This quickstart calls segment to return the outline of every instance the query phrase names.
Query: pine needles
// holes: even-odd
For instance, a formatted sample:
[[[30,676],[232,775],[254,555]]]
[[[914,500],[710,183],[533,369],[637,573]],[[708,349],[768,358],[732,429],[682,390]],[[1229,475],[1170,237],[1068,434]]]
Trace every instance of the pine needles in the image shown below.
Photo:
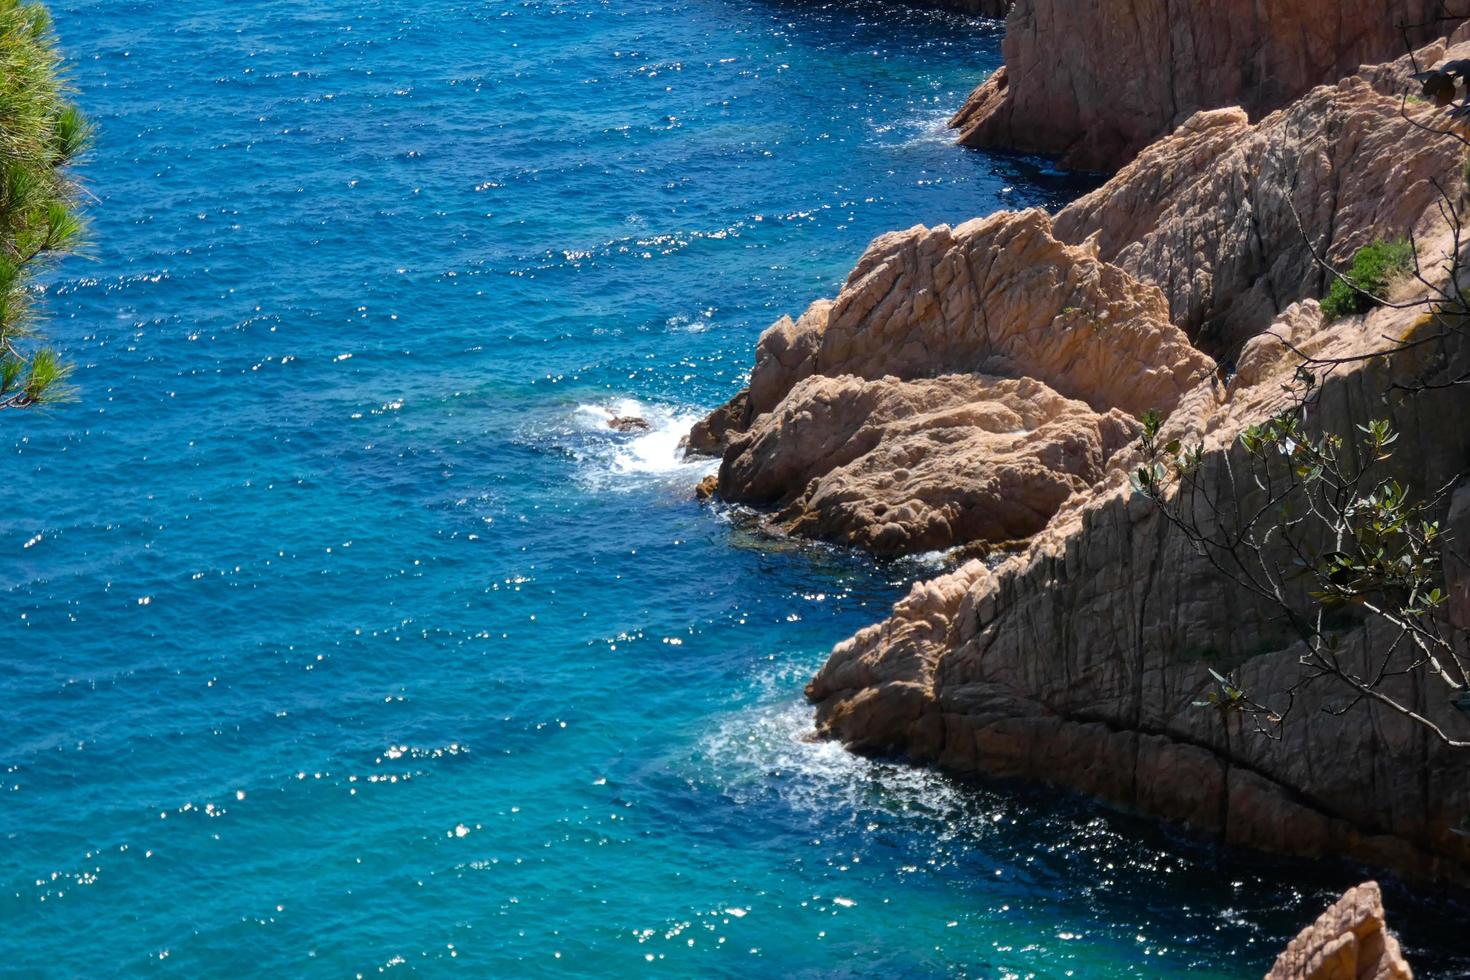
[[[76,210],[79,190],[67,167],[89,144],[91,129],[68,98],[70,94],[47,12],[39,4],[17,0],[0,0],[0,409],[28,407],[62,399],[70,393],[64,382],[70,370],[51,351],[33,348],[36,340],[35,277],[48,263],[81,246],[85,227]]]

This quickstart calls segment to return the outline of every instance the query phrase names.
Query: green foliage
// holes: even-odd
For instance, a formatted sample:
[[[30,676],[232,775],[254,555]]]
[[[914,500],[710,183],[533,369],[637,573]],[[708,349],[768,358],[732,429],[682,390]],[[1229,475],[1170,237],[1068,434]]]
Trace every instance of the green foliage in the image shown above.
[[[1413,272],[1415,256],[1412,244],[1406,238],[1392,241],[1380,240],[1362,248],[1355,254],[1351,267],[1345,274],[1346,281],[1335,278],[1321,305],[1326,319],[1330,322],[1347,316],[1366,312],[1384,300],[1393,281]]]
[[[1141,419],[1142,426],[1136,433],[1149,460],[1130,475],[1130,483],[1135,491],[1156,499],[1162,494],[1165,482],[1170,472],[1164,459],[1171,459],[1177,467],[1197,465],[1200,457],[1198,451],[1184,451],[1178,439],[1161,446],[1158,441],[1166,418],[1156,409],[1151,408],[1144,413]]]
[[[1271,692],[1281,709],[1256,700],[1234,678],[1211,668],[1212,688],[1195,705],[1252,717],[1257,730],[1269,735],[1278,730],[1298,688],[1319,677],[1336,677],[1361,699],[1370,698],[1418,719],[1416,714],[1379,690],[1384,678],[1421,670],[1446,682],[1470,710],[1470,671],[1457,653],[1456,640],[1445,634],[1442,612],[1448,600],[1441,561],[1444,533],[1435,516],[1448,489],[1421,500],[1383,469],[1400,437],[1388,419],[1375,418],[1358,425],[1353,436],[1315,432],[1307,423],[1307,409],[1319,379],[1304,366],[1295,373],[1299,401],[1241,432],[1235,464],[1223,455],[1209,480],[1199,478],[1204,449],[1163,438],[1164,419],[1147,412],[1137,433],[1144,460],[1132,475],[1134,490],[1156,502],[1164,515],[1218,571],[1243,590],[1277,606],[1305,644],[1302,681],[1285,692]],[[1396,629],[1399,637],[1375,653],[1378,662],[1364,672],[1342,646],[1342,632],[1356,628],[1365,615]],[[1452,745],[1470,747],[1435,728],[1436,734]]]
[[[1252,710],[1252,703],[1246,692],[1236,684],[1232,678],[1212,668],[1207,668],[1216,685],[1216,689],[1208,691],[1202,699],[1193,702],[1193,706],[1203,708],[1214,707],[1223,713],[1246,712]]]
[[[78,192],[67,167],[90,142],[89,126],[71,103],[49,17],[41,5],[20,0],[0,0],[0,409],[39,405],[68,395],[64,380],[69,370],[51,351],[30,349],[35,336],[34,279],[47,263],[81,245],[84,227],[75,210]]]

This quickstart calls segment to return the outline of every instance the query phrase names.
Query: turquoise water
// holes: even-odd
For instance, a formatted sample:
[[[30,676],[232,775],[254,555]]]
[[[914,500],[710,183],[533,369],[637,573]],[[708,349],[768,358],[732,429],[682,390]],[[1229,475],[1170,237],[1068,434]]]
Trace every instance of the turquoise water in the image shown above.
[[[690,420],[738,388],[761,327],[835,289],[869,238],[887,229],[1066,199],[1077,187],[1035,163],[952,148],[942,120],[998,58],[998,24],[894,7],[692,2],[153,3],[63,1],[56,17],[99,142],[86,167],[96,247],[59,270],[48,292],[53,335],[78,367],[79,401],[48,414],[0,418],[0,579],[6,642],[0,649],[0,971],[54,975],[372,975],[392,971],[472,975],[1258,976],[1281,944],[1353,878],[1225,857],[1078,801],[1016,787],[963,784],[802,740],[811,722],[799,692],[832,643],[875,619],[925,567],[759,541],[689,497],[705,467],[678,463],[675,442]],[[1398,919],[1416,950],[1450,969],[1457,963],[1428,910]],[[620,437],[603,424],[612,411],[647,415],[653,432]]]

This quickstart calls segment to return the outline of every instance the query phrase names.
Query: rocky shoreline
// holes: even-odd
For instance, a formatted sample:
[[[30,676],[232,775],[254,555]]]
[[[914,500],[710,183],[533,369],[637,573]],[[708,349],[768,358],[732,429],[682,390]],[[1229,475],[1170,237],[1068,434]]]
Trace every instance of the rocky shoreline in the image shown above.
[[[1201,479],[1220,485],[1240,462],[1239,433],[1282,410],[1303,351],[1329,363],[1424,338],[1423,290],[1374,311],[1329,322],[1317,301],[1332,283],[1319,258],[1341,267],[1368,244],[1412,236],[1421,256],[1465,255],[1445,201],[1466,199],[1466,146],[1432,129],[1438,107],[1410,98],[1419,68],[1470,55],[1470,27],[1395,60],[1353,69],[1361,55],[1391,56],[1404,35],[1377,28],[1383,11],[1347,3],[1280,72],[1272,70],[1301,39],[1270,18],[1256,23],[1251,58],[1237,54],[1251,37],[1220,37],[1203,4],[1178,11],[1166,33],[1194,40],[1156,64],[1101,70],[1079,55],[1067,73],[1043,73],[1032,61],[1059,29],[1051,0],[1018,0],[1008,22],[1007,65],[956,118],[964,143],[1061,153],[1070,164],[1123,167],[1108,183],[1053,216],[1034,210],[893,233],[875,239],[838,295],[763,333],[748,387],[691,432],[689,451],[722,457],[710,493],[764,509],[772,529],[896,555],[939,549],[996,554],[916,585],[884,621],[839,644],[807,688],[820,732],[860,752],[1053,783],[1247,847],[1324,858],[1346,857],[1417,879],[1470,885],[1470,753],[1446,746],[1417,724],[1373,701],[1336,714],[1341,691],[1308,687],[1278,739],[1255,736],[1243,718],[1194,706],[1224,669],[1255,689],[1284,690],[1300,672],[1301,644],[1259,598],[1229,584],[1128,480],[1141,461],[1137,421],[1152,410],[1164,418],[1162,439],[1202,445]],[[1361,420],[1387,416],[1403,436],[1390,466],[1408,486],[1439,487],[1470,470],[1470,405],[1456,385],[1402,390],[1405,377],[1470,375],[1470,348],[1461,330],[1393,357],[1354,360],[1324,377],[1313,425],[1353,444]],[[1470,738],[1470,718],[1409,674],[1384,681],[1394,698],[1455,737]],[[1470,626],[1470,574],[1446,552],[1450,620]],[[1059,110],[1049,89],[1085,79],[1090,99],[1126,82],[1131,97]],[[1362,618],[1345,622],[1344,658],[1369,658],[1380,628]],[[1176,75],[1180,57],[1211,66],[1157,93],[1164,102],[1137,112],[1155,74]],[[1421,41],[1447,28],[1439,4],[1403,2],[1401,14],[1426,19],[1407,33]],[[1144,5],[1118,0],[1088,9],[1112,37]],[[1461,489],[1440,511],[1470,537],[1470,491]],[[1304,955],[1286,976],[1408,975],[1306,971]]]

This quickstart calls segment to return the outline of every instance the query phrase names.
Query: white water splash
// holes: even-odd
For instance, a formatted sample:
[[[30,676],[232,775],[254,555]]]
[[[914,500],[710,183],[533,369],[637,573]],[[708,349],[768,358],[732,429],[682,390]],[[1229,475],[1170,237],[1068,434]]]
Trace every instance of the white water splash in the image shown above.
[[[938,145],[949,146],[954,143],[956,133],[949,127],[950,113],[945,109],[926,109],[905,118],[884,123],[871,123],[872,128],[879,137],[883,146],[889,149],[911,149],[925,145]]]
[[[927,816],[937,813],[957,813],[966,807],[965,794],[951,781],[929,769],[867,759],[851,753],[837,742],[813,738],[813,708],[803,701],[787,701],[750,707],[720,718],[702,741],[698,757],[703,777],[718,784],[722,792],[743,803],[754,803],[775,794],[788,805],[817,815],[840,811],[855,815],[880,809],[900,813],[913,812]]]
[[[610,475],[617,484],[628,485],[621,477],[643,477],[692,484],[715,469],[717,462],[707,459],[685,460],[681,443],[693,425],[703,417],[701,413],[669,406],[644,403],[632,398],[621,398],[604,403],[579,405],[576,412],[576,424],[588,438],[583,461],[592,464],[589,476],[594,483],[605,483]],[[616,418],[638,418],[647,423],[647,430],[619,433],[609,425]]]

